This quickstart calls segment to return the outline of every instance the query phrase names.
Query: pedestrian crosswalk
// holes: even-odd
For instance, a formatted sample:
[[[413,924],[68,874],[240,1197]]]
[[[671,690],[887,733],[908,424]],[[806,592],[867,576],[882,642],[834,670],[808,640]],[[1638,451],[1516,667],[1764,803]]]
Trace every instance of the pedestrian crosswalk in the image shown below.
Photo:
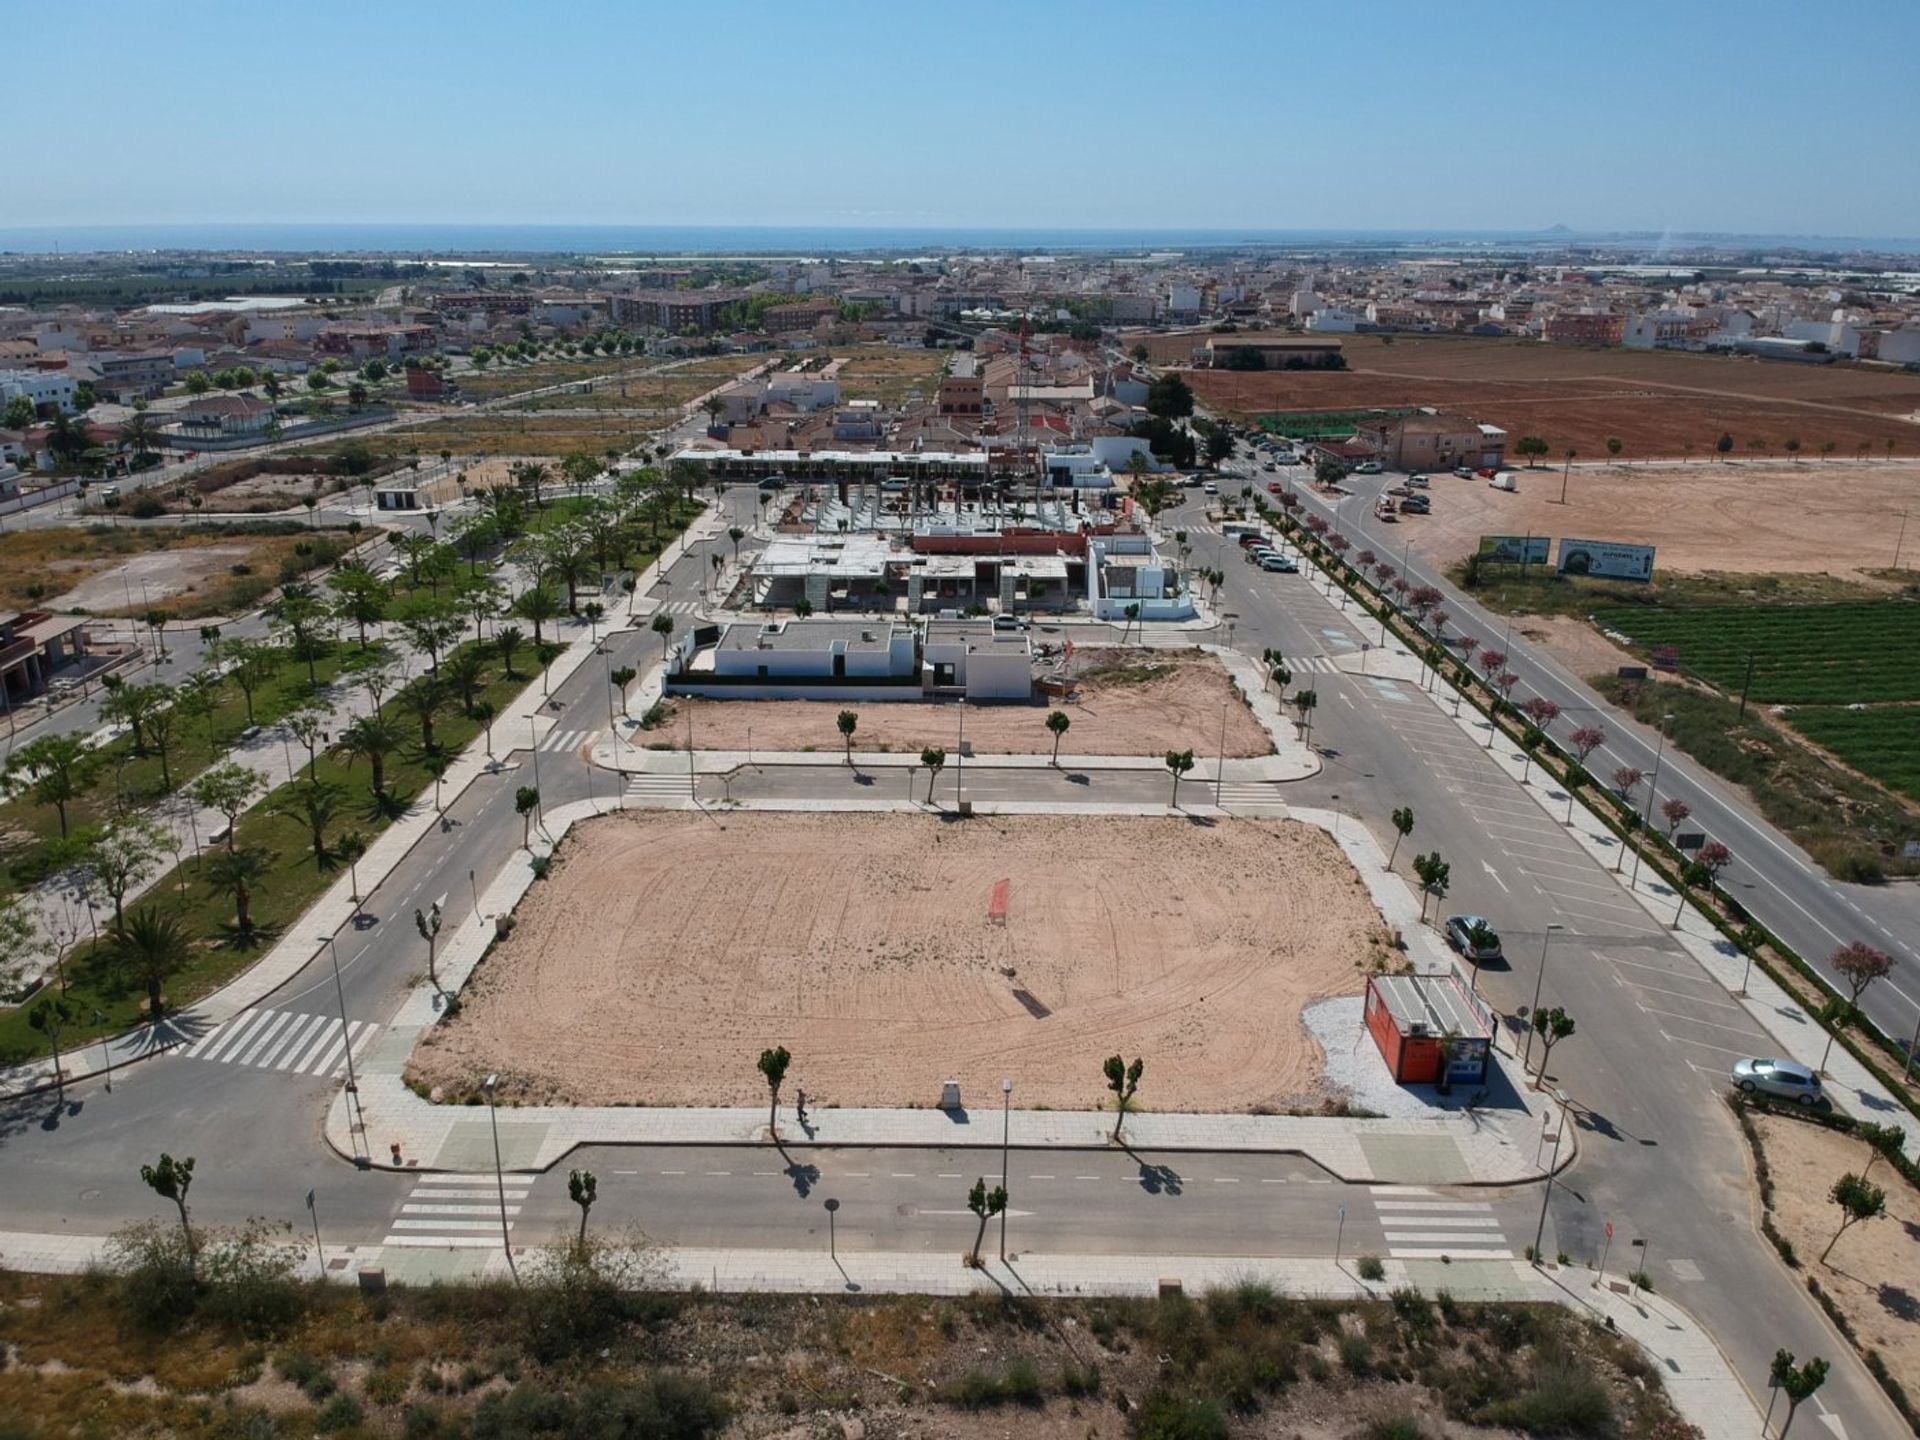
[[[308,1014],[263,1008],[243,1012],[227,1022],[217,1026],[181,1052],[186,1058],[308,1075],[338,1077],[345,1073],[349,1044],[356,1060],[380,1028],[371,1022],[349,1021],[343,1029],[338,1015]]]
[[[1217,787],[1218,803],[1228,811],[1246,811],[1265,808],[1281,811],[1287,807],[1277,786],[1268,782],[1223,782]]]
[[[1283,664],[1296,677],[1312,674],[1325,674],[1330,675],[1342,673],[1332,657],[1321,655],[1298,657],[1284,657]]]
[[[555,727],[538,743],[537,750],[549,753],[571,752],[598,738],[600,731],[596,729],[564,729]]]
[[[1514,1257],[1490,1202],[1449,1199],[1428,1188],[1409,1186],[1374,1186],[1370,1189],[1390,1258],[1401,1259],[1508,1260]]]
[[[685,616],[697,615],[700,611],[700,602],[693,600],[669,600],[660,602],[655,608],[654,614],[664,613]]]
[[[418,1248],[480,1249],[500,1246],[507,1242],[502,1227],[510,1235],[530,1191],[530,1182],[518,1177],[501,1183],[495,1176],[442,1174],[423,1178],[408,1195],[384,1240],[385,1245]]]
[[[626,784],[626,797],[633,803],[661,805],[683,803],[692,798],[692,778],[684,774],[642,774],[630,776]]]

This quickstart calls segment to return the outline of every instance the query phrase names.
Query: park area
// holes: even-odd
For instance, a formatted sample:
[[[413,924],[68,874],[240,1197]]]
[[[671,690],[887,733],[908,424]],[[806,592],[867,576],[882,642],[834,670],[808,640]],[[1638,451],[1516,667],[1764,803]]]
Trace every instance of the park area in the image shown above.
[[[1607,437],[1620,438],[1627,458],[1708,456],[1722,432],[1733,435],[1738,454],[1782,453],[1787,439],[1798,438],[1804,454],[1820,454],[1829,441],[1841,457],[1877,456],[1920,451],[1920,375],[1841,364],[1821,366],[1689,353],[1557,346],[1527,340],[1408,336],[1342,336],[1346,371],[1195,372],[1190,377],[1197,395],[1209,407],[1246,419],[1273,412],[1433,406],[1500,426],[1512,436],[1539,435],[1557,457],[1571,447],[1587,458],[1605,454]]]
[[[522,1102],[753,1106],[767,1097],[754,1061],[764,1048],[783,1044],[795,1055],[790,1079],[816,1107],[934,1105],[949,1078],[972,1106],[997,1104],[1001,1076],[1017,1076],[1020,1105],[1094,1109],[1105,1097],[1100,1062],[1115,1052],[1146,1060],[1141,1108],[1215,1112],[1316,1103],[1322,1096],[1323,1055],[1300,1021],[1303,1007],[1323,997],[1358,993],[1369,965],[1395,954],[1358,874],[1322,831],[1290,821],[1198,825],[1183,819],[1060,817],[955,821],[920,815],[783,814],[624,812],[577,827],[462,994],[459,1015],[426,1033],[410,1064],[410,1081],[449,1097],[470,1095],[489,1072],[500,1072],[504,1093]]]
[[[1240,698],[1236,685],[1216,660],[1200,651],[1081,648],[1074,659],[1076,690],[1062,698],[1025,704],[968,705],[963,713],[953,703],[908,701],[847,704],[827,701],[670,698],[656,719],[663,743],[684,744],[689,715],[696,749],[762,753],[842,750],[844,742],[836,725],[839,714],[850,707],[858,716],[853,753],[917,753],[931,746],[957,752],[962,724],[970,754],[1048,754],[1055,745],[1045,719],[1056,708],[1068,716],[1069,728],[1059,742],[1061,755],[1159,756],[1172,749],[1219,755],[1224,723],[1225,753],[1230,757],[1260,756],[1272,751],[1271,739]]]

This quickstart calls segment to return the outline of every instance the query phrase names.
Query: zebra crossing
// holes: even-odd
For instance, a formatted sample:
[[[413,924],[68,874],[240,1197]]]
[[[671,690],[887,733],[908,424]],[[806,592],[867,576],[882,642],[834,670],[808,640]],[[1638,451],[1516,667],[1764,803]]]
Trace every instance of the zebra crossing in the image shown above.
[[[693,600],[666,600],[656,605],[653,613],[658,614],[663,613],[684,616],[693,616],[700,613],[700,602]]]
[[[530,1190],[530,1182],[519,1178],[504,1183],[504,1208],[501,1188],[494,1176],[445,1174],[423,1178],[408,1195],[383,1242],[390,1247],[483,1249],[502,1245],[502,1208],[507,1232],[511,1233]]]
[[[556,727],[541,740],[536,748],[542,752],[551,753],[569,753],[598,738],[601,732],[597,729],[563,729]]]
[[[1278,788],[1270,782],[1223,782],[1218,786],[1218,804],[1230,811],[1242,811],[1265,808],[1282,811],[1287,808]],[[1211,791],[1214,787],[1204,787]]]
[[[693,796],[692,777],[685,774],[639,774],[628,777],[625,789],[627,799],[635,803],[660,805],[688,802]]]
[[[1508,1260],[1515,1258],[1490,1202],[1448,1199],[1423,1186],[1369,1186],[1390,1259],[1405,1259]]]
[[[182,1052],[185,1058],[307,1075],[337,1078],[345,1074],[349,1044],[356,1061],[381,1027],[371,1022],[349,1021],[343,1033],[339,1017],[263,1008],[245,1011],[213,1029]]]
[[[1306,674],[1316,674],[1335,675],[1343,673],[1332,657],[1320,655],[1301,657],[1283,657],[1283,664],[1296,678]]]

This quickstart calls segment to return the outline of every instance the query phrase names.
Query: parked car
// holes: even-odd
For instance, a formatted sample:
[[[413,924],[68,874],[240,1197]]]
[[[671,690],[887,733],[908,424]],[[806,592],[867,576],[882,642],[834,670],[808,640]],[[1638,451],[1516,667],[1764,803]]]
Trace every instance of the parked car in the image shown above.
[[[1476,473],[1473,467],[1464,465],[1455,468],[1452,473],[1458,478],[1467,479],[1475,478]]]
[[[1209,480],[1203,483],[1203,494],[1207,496],[1217,496],[1219,493],[1218,485],[1214,482]]]
[[[1290,558],[1275,552],[1260,557],[1258,561],[1259,566],[1264,572],[1291,574],[1298,573],[1299,568],[1296,562]]]
[[[1355,473],[1366,475],[1375,475],[1383,473],[1383,466],[1379,461],[1363,461],[1355,467]]]
[[[1405,514],[1430,514],[1430,500],[1424,495],[1414,495],[1403,500],[1400,505],[1401,512]]]
[[[1413,473],[1408,476],[1405,483],[1410,486],[1418,488],[1425,488],[1429,486],[1429,477],[1423,473]]]
[[[1401,497],[1410,497],[1413,493],[1410,483],[1401,483],[1387,488],[1384,493],[1390,496]]]
[[[1484,917],[1471,914],[1449,916],[1444,930],[1449,943],[1467,959],[1476,965],[1500,961],[1503,957],[1500,939],[1493,927]]]
[[[1009,613],[1000,613],[993,616],[992,629],[1001,632],[1013,632],[1024,631],[1030,628],[1030,622],[1024,617]]]
[[[1775,1058],[1741,1058],[1732,1066],[1732,1081],[1744,1093],[1757,1092],[1809,1106],[1825,1103],[1826,1099],[1820,1078],[1808,1067],[1795,1061]]]

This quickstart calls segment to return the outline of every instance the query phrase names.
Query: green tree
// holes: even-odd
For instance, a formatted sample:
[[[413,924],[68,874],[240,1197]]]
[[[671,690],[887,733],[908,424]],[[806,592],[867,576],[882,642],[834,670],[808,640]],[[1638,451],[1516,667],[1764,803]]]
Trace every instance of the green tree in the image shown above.
[[[1008,1198],[1005,1186],[997,1185],[989,1189],[983,1177],[976,1180],[967,1197],[967,1208],[976,1215],[978,1222],[975,1240],[967,1260],[969,1267],[978,1268],[981,1263],[980,1253],[988,1219],[1001,1214],[1005,1210]]]
[[[1113,1142],[1118,1144],[1128,1107],[1138,1089],[1144,1070],[1144,1058],[1136,1058],[1128,1066],[1121,1056],[1116,1054],[1107,1058],[1103,1064],[1106,1087],[1116,1096],[1116,1121],[1112,1135]]]
[[[836,721],[837,728],[843,739],[846,763],[851,767],[851,744],[858,725],[858,717],[855,711],[848,709],[839,711]]]
[[[69,835],[68,805],[79,799],[92,784],[105,757],[73,735],[47,735],[39,738],[15,751],[7,766],[8,776],[25,781],[28,792],[36,803],[56,808],[63,840]]]
[[[196,805],[219,812],[226,820],[226,847],[230,852],[234,847],[238,816],[249,808],[264,784],[257,773],[235,762],[223,761],[198,776],[189,788],[189,796]]]
[[[1050,763],[1057,767],[1060,743],[1071,726],[1071,719],[1065,712],[1058,710],[1051,710],[1046,718],[1045,723],[1053,738],[1052,753]]]
[[[1280,699],[1284,704],[1286,687],[1292,682],[1293,673],[1285,662],[1285,658],[1280,651],[1272,648],[1266,648],[1263,652],[1263,661],[1268,668],[1267,675],[1267,683],[1272,684],[1277,682],[1280,688]]]
[[[231,895],[235,909],[235,930],[243,939],[252,935],[254,928],[251,906],[253,888],[271,872],[273,855],[262,847],[248,846],[211,852],[205,859],[202,875],[213,889]]]
[[[29,1026],[46,1037],[52,1062],[55,1070],[57,1092],[64,1097],[64,1073],[60,1057],[59,1044],[61,1032],[78,1018],[78,1013],[72,1003],[63,996],[46,996],[35,1002],[27,1016]]]
[[[330,723],[330,713],[325,703],[316,696],[309,696],[283,716],[282,723],[286,729],[305,749],[309,758],[308,779],[314,779],[318,750]]]
[[[292,788],[292,793],[279,802],[281,813],[295,815],[304,820],[309,830],[311,847],[317,864],[323,865],[328,858],[325,843],[326,829],[338,813],[344,800],[344,793],[338,785],[328,781],[310,781]]]
[[[399,749],[404,742],[400,730],[392,722],[376,712],[356,718],[341,735],[340,748],[351,760],[366,759],[371,770],[371,792],[377,798],[385,798],[385,766],[387,757]]]
[[[1722,432],[1714,446],[1716,452],[1723,458],[1733,451],[1735,443],[1733,438],[1729,432]]]
[[[1829,1199],[1842,1211],[1840,1225],[1818,1258],[1823,1265],[1840,1238],[1854,1225],[1884,1215],[1886,1198],[1883,1188],[1870,1184],[1863,1176],[1848,1173],[1835,1182],[1829,1193]]]
[[[280,598],[268,608],[275,631],[284,636],[295,659],[303,661],[307,665],[309,685],[318,687],[316,662],[325,652],[333,622],[329,611],[307,586],[291,584],[283,588]]]
[[[1299,715],[1305,742],[1311,747],[1312,714],[1317,705],[1317,691],[1309,688],[1297,691],[1293,699],[1293,703]]]
[[[1773,1388],[1786,1392],[1789,1409],[1776,1440],[1786,1440],[1799,1407],[1823,1386],[1829,1372],[1829,1363],[1823,1358],[1813,1357],[1803,1366],[1795,1367],[1793,1352],[1778,1350],[1770,1370]]]
[[[25,900],[19,894],[0,894],[0,992],[10,993],[23,988],[43,959],[45,950]]]
[[[417,932],[428,945],[429,978],[437,995],[443,993],[437,977],[437,938],[442,927],[443,916],[439,905],[436,901],[424,911],[416,907],[415,918]]]
[[[1533,468],[1538,457],[1545,456],[1549,450],[1548,442],[1542,437],[1535,435],[1521,436],[1515,443],[1514,448],[1515,453],[1528,458],[1529,468]]]
[[[421,749],[426,752],[435,751],[434,720],[446,704],[446,693],[442,685],[430,675],[419,677],[395,697],[399,706],[419,724],[421,737]]]
[[[158,1021],[165,1008],[163,988],[167,979],[187,965],[191,957],[192,943],[178,918],[150,905],[132,911],[114,932],[113,941],[117,959],[147,990],[149,1021]]]
[[[654,615],[650,627],[653,632],[661,637],[663,662],[666,659],[671,636],[674,630],[675,621],[672,615],[664,613]]]
[[[1395,860],[1399,843],[1413,830],[1415,821],[1414,814],[1410,807],[1398,807],[1391,812],[1391,821],[1396,833],[1387,868],[1391,869]]]
[[[338,837],[334,844],[335,860],[348,864],[350,872],[350,894],[357,911],[361,897],[357,877],[357,863],[368,851],[368,843],[364,835],[356,830],[350,830]]]
[[[189,1220],[188,1199],[196,1162],[192,1156],[178,1161],[163,1151],[157,1164],[141,1166],[142,1181],[159,1196],[175,1204],[179,1214],[188,1261],[189,1277],[196,1275],[197,1243]]]
[[[279,673],[280,657],[274,648],[261,641],[241,638],[221,643],[220,655],[228,663],[228,673],[243,693],[249,727],[257,724],[255,709],[255,694]]]
[[[1624,448],[1624,443],[1620,437],[1610,436],[1605,439],[1605,446],[1610,456],[1617,458],[1622,452]]]
[[[362,564],[347,564],[336,570],[326,583],[333,590],[332,613],[336,622],[356,626],[360,648],[365,651],[369,644],[369,627],[382,623],[388,612],[388,588]]]
[[[1551,1051],[1559,1042],[1575,1033],[1576,1025],[1574,1019],[1562,1008],[1557,1006],[1541,1010],[1532,1017],[1532,1025],[1541,1042],[1542,1058],[1534,1076],[1534,1086],[1536,1090],[1543,1080]]]
[[[1419,917],[1423,922],[1429,897],[1444,899],[1450,884],[1450,864],[1437,852],[1417,855],[1413,864],[1414,871],[1421,884],[1421,908]]]
[[[540,796],[538,789],[528,786],[517,787],[515,794],[515,810],[523,820],[523,848],[530,850],[530,828],[534,812],[539,808]]]
[[[497,630],[493,638],[493,643],[501,658],[504,678],[511,680],[518,678],[513,666],[513,657],[526,638],[524,632],[516,626],[506,626]]]
[[[1181,777],[1193,769],[1195,762],[1193,750],[1182,751],[1169,750],[1165,753],[1164,762],[1172,777],[1172,796],[1170,802],[1171,808],[1178,809],[1178,790]]]
[[[100,717],[111,722],[126,724],[135,754],[147,754],[148,721],[170,692],[166,686],[155,684],[131,684],[110,676],[103,682],[107,692],[100,706]]]
[[[770,1112],[769,1129],[777,1137],[777,1116],[780,1090],[790,1065],[791,1056],[785,1047],[774,1047],[762,1051],[757,1063],[757,1067],[768,1087],[770,1095]]]
[[[1164,420],[1178,419],[1192,416],[1194,409],[1194,396],[1191,388],[1178,372],[1167,372],[1150,382],[1145,405],[1149,413]]]
[[[23,431],[32,427],[36,418],[34,403],[25,396],[15,396],[8,401],[4,413],[4,428]]]
[[[102,891],[112,899],[114,910],[113,926],[116,930],[124,923],[124,898],[156,872],[168,847],[168,837],[156,824],[139,815],[128,815],[110,821],[85,848],[83,863]]]
[[[457,643],[464,628],[464,620],[451,603],[437,597],[415,602],[398,619],[399,627],[414,647],[428,656],[431,672],[438,674],[442,652]]]
[[[934,804],[934,791],[938,775],[944,767],[947,757],[943,747],[927,747],[922,750],[920,757],[921,764],[929,769],[929,784],[926,803],[930,805]]]
[[[597,1178],[591,1171],[575,1169],[569,1172],[568,1188],[571,1201],[579,1207],[581,1213],[576,1248],[583,1255],[586,1250],[586,1232],[590,1211],[597,1198]]]
[[[475,715],[475,703],[486,682],[485,655],[477,646],[467,646],[448,656],[441,679],[461,701],[463,713],[470,719]]]

